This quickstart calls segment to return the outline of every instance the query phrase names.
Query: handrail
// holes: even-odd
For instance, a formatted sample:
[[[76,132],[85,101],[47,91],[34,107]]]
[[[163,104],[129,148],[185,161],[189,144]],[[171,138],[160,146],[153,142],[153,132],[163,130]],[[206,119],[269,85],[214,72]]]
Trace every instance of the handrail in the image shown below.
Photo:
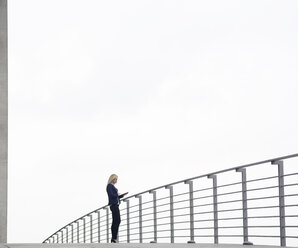
[[[213,179],[213,184],[207,189],[214,191],[209,197],[194,197],[193,194],[199,194],[202,189],[196,190],[191,188],[179,196],[185,196],[190,195],[188,200],[172,201],[177,195],[168,196],[164,200],[169,200],[172,196],[168,211],[172,216],[172,223],[169,231],[171,235],[170,239],[172,243],[174,239],[174,231],[186,230],[191,231],[192,235],[191,240],[202,235],[193,235],[194,231],[204,229],[204,227],[194,227],[194,218],[201,214],[198,212],[193,212],[194,208],[203,207],[205,204],[197,204],[190,207],[190,205],[179,208],[179,210],[192,210],[188,215],[191,219],[191,230],[182,228],[181,230],[175,227],[174,217],[179,217],[173,213],[178,210],[173,208],[173,204],[190,204],[196,201],[203,200],[210,197],[212,201],[205,206],[213,206],[213,221],[215,226],[211,227],[214,229],[214,243],[218,243],[218,238],[226,235],[219,235],[218,231],[221,227],[217,225],[218,217],[223,211],[218,209],[221,203],[217,198],[233,194],[232,190],[225,193],[218,193],[217,191],[231,186],[235,187],[242,186],[242,189],[237,189],[235,193],[243,195],[240,200],[231,199],[229,203],[233,203],[242,202],[242,207],[237,209],[237,211],[242,211],[243,217],[243,243],[247,244],[251,243],[248,239],[248,230],[251,226],[248,225],[247,221],[250,217],[247,212],[253,209],[263,209],[260,207],[247,207],[248,203],[251,199],[246,196],[253,191],[276,190],[274,194],[278,196],[264,197],[264,200],[278,199],[279,203],[278,207],[280,211],[280,243],[283,247],[287,238],[285,234],[286,225],[284,219],[286,218],[285,209],[290,206],[284,204],[284,198],[289,196],[284,194],[284,188],[292,185],[284,184],[284,178],[288,175],[284,175],[284,168],[283,161],[298,157],[298,153],[290,155],[279,157],[239,166],[217,171],[186,179],[147,190],[125,198],[122,200],[125,202],[133,201],[137,197],[149,194],[152,195],[153,192],[159,192],[165,189],[172,189],[181,185],[189,184],[189,187],[193,187],[188,182],[194,182],[198,179],[206,178]],[[44,243],[61,242],[69,242],[68,237],[69,232],[68,228],[71,227],[74,229],[73,225],[77,224],[76,230],[77,234],[71,233],[72,242],[75,236],[78,242],[81,242],[80,237],[79,221],[83,221],[86,226],[85,218],[90,218],[104,210],[108,212],[108,204],[84,215],[64,226],[44,240]],[[246,180],[246,170],[250,170],[254,166],[267,164],[268,163],[274,164],[278,166],[278,174],[268,177],[266,174],[264,178]],[[221,176],[225,173],[230,171],[241,172],[234,175],[242,176],[242,180],[237,182],[226,182],[228,185],[222,185],[217,183],[217,176]],[[247,189],[247,184],[251,184],[263,181],[267,179],[278,179],[278,183],[274,185],[263,187],[251,188]],[[106,225],[97,224],[97,230],[95,230],[96,226],[91,226],[92,220],[89,223],[89,231],[92,240],[95,233],[97,233],[98,241],[100,243],[101,228]],[[156,234],[153,241],[156,242],[157,224],[154,224],[154,231],[143,232],[146,234]],[[107,235],[109,231],[109,227],[107,225],[103,232]],[[98,222],[107,224],[107,221],[103,221],[98,217],[96,217]],[[142,216],[138,216],[134,218],[139,218],[139,224],[141,227]],[[291,176],[298,176],[298,168]],[[84,241],[86,238],[86,229],[84,226]],[[129,229],[125,229],[129,236],[135,234],[130,234]],[[292,186],[298,188],[298,185],[294,183]],[[135,235],[142,236],[142,233],[136,233]],[[66,241],[62,232],[66,233]],[[132,215],[139,211],[131,212]],[[129,223],[129,218],[124,220]],[[154,203],[154,200],[146,203]],[[151,207],[144,209],[149,211]],[[109,215],[104,218],[111,218]],[[251,238],[257,235],[250,235]],[[125,211],[129,213],[129,208]],[[270,167],[273,171],[274,166]],[[228,211],[236,211],[231,209]],[[135,206],[138,206],[138,201]],[[233,236],[238,238],[238,235]],[[142,243],[142,238],[139,239]],[[194,240],[189,241],[194,243]],[[209,235],[202,236],[209,237]],[[291,235],[292,238],[296,236]],[[143,209],[141,204],[140,208]],[[268,208],[270,206],[264,206]],[[129,238],[126,240],[129,242]]]

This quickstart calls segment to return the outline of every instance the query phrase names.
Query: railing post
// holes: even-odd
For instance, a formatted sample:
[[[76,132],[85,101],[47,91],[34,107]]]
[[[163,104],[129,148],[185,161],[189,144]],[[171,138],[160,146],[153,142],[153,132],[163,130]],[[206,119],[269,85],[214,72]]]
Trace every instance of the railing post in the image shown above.
[[[157,211],[156,196],[156,191],[152,190],[154,191],[149,191],[149,193],[153,194],[153,219],[154,235],[154,240],[149,243],[157,243]]]
[[[106,211],[106,231],[107,243],[109,243],[109,206],[107,206],[105,207]]]
[[[174,209],[173,192],[173,186],[169,185],[171,186],[167,186],[164,188],[169,189],[170,193],[170,225],[171,239],[171,243],[174,243]]]
[[[126,202],[126,208],[127,212],[126,210],[127,220],[127,243],[130,243],[130,215],[129,210],[130,206],[129,203],[129,199],[127,199],[122,201]]]
[[[285,225],[286,227],[285,220],[285,209],[284,190],[284,174],[283,161],[279,160],[281,161],[272,161],[272,164],[278,165],[278,175],[279,193],[279,203],[280,231],[280,245],[282,246],[286,246],[286,234]]]
[[[60,243],[64,243],[64,239],[63,228],[61,231],[61,236],[62,242]]]
[[[80,220],[78,220],[76,221],[77,225],[77,243],[80,243]]]
[[[68,239],[68,227],[66,227],[66,242],[67,244],[69,240]]]
[[[238,168],[237,167],[236,172],[241,172],[242,180],[242,200],[243,218],[243,236],[244,242],[243,240],[243,245],[253,245],[253,243],[248,241],[248,221],[247,202],[247,181],[246,172],[246,168]]]
[[[71,229],[71,241],[72,239],[71,243],[74,243],[74,231],[73,224],[72,222]]]
[[[217,244],[218,244],[218,212],[217,195],[217,175],[212,174],[214,175],[209,175],[208,178],[213,179],[213,204],[214,222],[214,243]]]
[[[138,196],[134,196],[139,199],[139,242],[142,243],[143,241],[142,226],[142,196],[140,195],[136,195]]]
[[[86,221],[84,216],[83,221],[83,243],[86,243]]]
[[[193,195],[193,181],[189,180],[184,183],[189,185],[189,204],[190,220],[190,241],[189,239],[188,243],[195,243],[194,238],[194,212]]]
[[[102,242],[100,240],[100,228],[101,230],[100,225],[100,210],[98,210],[97,214],[98,212],[98,243]]]
[[[90,242],[93,243],[93,214],[90,214]]]

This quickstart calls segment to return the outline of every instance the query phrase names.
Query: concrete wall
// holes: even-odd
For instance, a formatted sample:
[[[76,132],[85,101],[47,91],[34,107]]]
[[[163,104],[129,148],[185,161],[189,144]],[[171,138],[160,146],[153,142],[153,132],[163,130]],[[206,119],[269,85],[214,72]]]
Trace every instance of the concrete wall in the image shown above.
[[[7,41],[7,0],[0,0],[0,243],[7,243],[7,181],[8,177],[7,176],[8,172],[7,167],[7,158],[8,136],[8,78]]]

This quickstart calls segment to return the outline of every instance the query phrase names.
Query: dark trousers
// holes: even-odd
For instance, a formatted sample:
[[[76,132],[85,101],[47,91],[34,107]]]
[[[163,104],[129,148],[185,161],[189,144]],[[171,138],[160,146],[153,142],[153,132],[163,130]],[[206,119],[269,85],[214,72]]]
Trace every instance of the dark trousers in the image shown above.
[[[118,205],[112,205],[111,204],[110,209],[112,213],[112,224],[111,228],[112,234],[112,239],[117,239],[119,227],[121,221],[119,207]]]

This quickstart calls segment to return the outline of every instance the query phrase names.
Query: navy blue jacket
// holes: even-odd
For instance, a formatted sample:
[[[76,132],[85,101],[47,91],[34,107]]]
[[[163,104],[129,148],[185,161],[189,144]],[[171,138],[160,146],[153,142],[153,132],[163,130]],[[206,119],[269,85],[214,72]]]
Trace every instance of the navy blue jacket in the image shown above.
[[[119,204],[119,200],[118,191],[116,187],[112,184],[108,184],[106,190],[108,195],[109,201],[108,205],[115,205]]]

